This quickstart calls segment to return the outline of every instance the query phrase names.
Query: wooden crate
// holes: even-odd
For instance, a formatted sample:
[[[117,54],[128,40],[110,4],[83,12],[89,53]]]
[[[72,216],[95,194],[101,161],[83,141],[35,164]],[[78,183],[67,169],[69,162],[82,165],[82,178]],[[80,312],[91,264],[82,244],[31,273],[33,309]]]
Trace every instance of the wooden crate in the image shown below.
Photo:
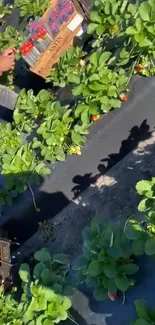
[[[78,3],[74,1],[73,6],[74,10],[72,14],[69,18],[67,22],[63,23],[59,32],[51,44],[39,57],[36,63],[31,69],[31,71],[43,77],[43,78],[47,77],[50,73],[51,69],[54,64],[58,62],[59,59],[61,54],[70,47],[76,42],[76,36],[81,29],[84,23],[84,13]],[[42,19],[46,21],[48,15],[51,9],[55,7],[56,3],[56,0],[54,1],[52,0],[50,5],[46,12],[44,14],[42,18]],[[74,29],[73,27],[74,23],[77,19],[77,18],[79,14],[82,18],[83,16],[83,21]]]

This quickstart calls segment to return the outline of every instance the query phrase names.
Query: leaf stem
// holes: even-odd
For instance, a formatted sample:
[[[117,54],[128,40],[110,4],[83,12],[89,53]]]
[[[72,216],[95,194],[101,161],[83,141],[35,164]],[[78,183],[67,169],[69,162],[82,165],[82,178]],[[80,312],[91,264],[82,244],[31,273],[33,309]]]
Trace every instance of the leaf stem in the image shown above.
[[[40,212],[40,209],[37,207],[35,198],[34,193],[28,181],[27,185],[28,183],[28,187],[32,195],[33,203],[36,211],[39,212]]]
[[[69,314],[68,317],[74,324],[79,325],[79,323],[77,323]]]

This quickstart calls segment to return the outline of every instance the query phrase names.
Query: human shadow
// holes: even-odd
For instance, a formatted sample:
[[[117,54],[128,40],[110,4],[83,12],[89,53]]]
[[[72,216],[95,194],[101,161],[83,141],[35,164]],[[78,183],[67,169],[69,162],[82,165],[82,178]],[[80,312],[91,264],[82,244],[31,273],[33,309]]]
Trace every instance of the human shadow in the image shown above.
[[[41,190],[45,180],[42,176],[40,180],[39,184],[29,185],[26,191],[21,194],[18,193],[17,197],[13,198],[12,202],[10,206],[6,204],[0,206],[0,212],[1,214],[0,223],[4,231],[7,231],[8,237],[13,241],[15,237],[19,243],[23,243],[25,241],[35,233],[38,229],[39,223],[52,218],[71,202],[67,198],[60,190],[54,193],[48,193]],[[4,188],[5,190],[5,195],[12,197],[12,192],[16,190],[16,185],[24,181],[25,185],[29,184],[28,180],[30,176],[30,173],[20,173],[18,174],[9,174],[4,176],[0,175],[0,190],[1,188],[0,200],[3,193]],[[39,175],[34,175],[34,180],[37,176]]]
[[[98,167],[99,172],[103,175],[117,163],[121,160],[130,152],[135,149],[140,141],[143,141],[147,139],[151,136],[152,133],[148,124],[147,125],[147,120],[144,120],[139,127],[137,126],[135,126],[129,131],[130,133],[128,138],[122,141],[119,153],[114,153],[110,154],[108,158],[105,158],[100,161],[106,163],[104,164],[99,164]]]
[[[130,133],[127,139],[123,140],[121,144],[120,149],[118,153],[111,153],[108,158],[104,158],[100,161],[103,162],[98,165],[98,171],[100,172],[93,176],[92,173],[90,173],[82,175],[76,175],[73,179],[73,183],[77,184],[72,188],[73,196],[74,200],[78,196],[91,185],[95,184],[97,180],[101,175],[106,175],[104,174],[120,161],[130,152],[135,149],[140,141],[144,141],[150,137],[152,133],[148,124],[147,125],[147,120],[144,120],[141,124],[140,126],[135,126],[129,131]]]

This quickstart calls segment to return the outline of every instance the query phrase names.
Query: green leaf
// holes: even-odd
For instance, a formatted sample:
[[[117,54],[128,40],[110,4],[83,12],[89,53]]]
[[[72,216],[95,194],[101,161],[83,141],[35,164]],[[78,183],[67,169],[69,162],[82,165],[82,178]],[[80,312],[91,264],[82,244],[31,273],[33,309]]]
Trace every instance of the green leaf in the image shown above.
[[[83,137],[79,134],[73,131],[71,133],[71,137],[73,142],[78,145],[82,143],[83,143]]]
[[[47,301],[45,297],[46,296],[40,296],[39,299],[38,303],[39,309],[39,310],[43,310],[42,311],[47,309]]]
[[[143,255],[145,251],[145,241],[143,239],[139,239],[135,241],[134,241],[132,245],[132,253],[137,256]]]
[[[75,117],[79,117],[82,112],[89,109],[89,106],[85,104],[80,103],[80,105],[79,103],[75,110]]]
[[[54,325],[54,323],[50,320],[52,319],[48,318],[44,320],[46,321],[43,322],[43,325]]]
[[[112,256],[110,257],[118,258],[122,256],[123,254],[123,252],[121,248],[119,247],[113,247],[115,246],[111,247],[107,250],[108,255]]]
[[[150,313],[147,303],[143,300],[137,300],[134,302],[136,310],[138,317],[143,319],[146,320],[150,320],[149,317],[149,311]]]
[[[108,264],[110,265],[107,264],[103,266],[103,270],[106,276],[111,279],[111,278],[115,278],[117,274],[117,270],[116,270],[115,266]]]
[[[107,293],[106,289],[102,287],[99,287],[95,288],[95,289],[93,293],[94,297],[97,301],[101,301],[106,299]]]
[[[51,96],[49,92],[46,90],[42,89],[38,94],[37,96],[38,98],[41,102],[48,101],[49,101]]]
[[[136,28],[131,26],[127,28],[125,32],[127,35],[136,35],[138,32]]]
[[[141,3],[139,8],[139,12],[140,16],[141,17],[143,21],[150,21],[150,14],[152,9],[150,5],[147,1],[145,1]]]
[[[154,238],[150,238],[145,244],[145,253],[148,255],[154,255],[155,253],[155,239]]]
[[[81,84],[75,87],[72,91],[73,96],[79,96],[82,92],[83,88],[83,84],[81,82]]]
[[[128,223],[125,228],[124,230],[124,234],[126,238],[130,240],[134,240],[138,239],[141,235],[142,234],[142,230],[140,226],[141,225],[139,225],[136,223]]]
[[[45,314],[41,315],[38,317],[37,317],[36,321],[36,325],[42,325],[43,323],[42,322],[44,318],[45,320],[46,316],[44,315]]]
[[[117,90],[116,86],[112,85],[111,85],[108,90],[108,96],[111,97],[117,97]]]
[[[98,26],[98,24],[94,23],[90,23],[87,28],[87,32],[88,34],[92,34],[96,29]]]
[[[34,255],[34,257],[37,261],[42,262],[51,262],[51,256],[47,248],[42,248],[41,250],[36,252]]]
[[[68,297],[64,297],[63,306],[65,310],[66,310],[70,309],[72,305],[71,301]]]
[[[45,270],[46,266],[44,263],[40,262],[41,263],[37,263],[34,268],[33,273],[34,277],[38,279],[40,277],[41,273],[43,270],[44,268]]]
[[[68,80],[70,83],[79,84],[80,84],[80,76],[78,76],[74,74],[70,74],[69,76],[68,74]]]
[[[102,264],[98,261],[93,260],[89,265],[88,268],[88,274],[93,277],[98,276],[100,273],[101,275],[102,269]]]
[[[76,274],[76,278],[79,283],[83,283],[86,279],[86,277],[83,273],[82,270],[77,270]]]
[[[99,60],[99,65],[104,65],[107,60],[109,59],[112,54],[111,52],[104,52],[100,55]]]
[[[152,46],[152,42],[148,39],[143,36],[145,35],[138,34],[136,36],[135,34],[135,39],[139,44],[139,46],[143,48],[144,47],[151,47]]]
[[[146,180],[142,180],[142,181],[137,182],[136,187],[136,191],[137,191],[139,195],[146,195],[147,197],[147,193],[151,191],[152,186],[151,182]]]
[[[142,22],[140,18],[137,18],[136,21],[136,28],[138,31],[140,33],[142,29]]]
[[[139,269],[139,267],[135,264],[132,263],[128,264],[123,264],[125,265],[121,266],[120,271],[121,273],[128,274],[132,274],[136,273]]]
[[[61,254],[57,254],[53,256],[53,261],[63,265],[65,265],[69,264],[69,260],[68,256],[62,253]]]
[[[56,294],[61,294],[62,292],[63,287],[62,286],[61,284],[55,283],[53,286],[53,290],[54,290]]]
[[[43,285],[49,285],[50,284],[51,276],[51,272],[48,268],[44,268],[41,273],[41,278]]]
[[[138,205],[138,209],[141,213],[141,211],[146,211],[148,208],[147,204],[148,200],[147,198],[142,200],[141,200],[139,204]]]
[[[151,323],[145,320],[140,318],[141,319],[138,319],[135,323],[135,325],[151,325]]]
[[[65,159],[65,154],[62,148],[57,147],[56,149],[55,147],[55,151],[56,159],[59,161],[64,161]]]
[[[129,288],[129,283],[127,277],[124,275],[117,275],[115,279],[115,283],[118,289],[124,292]]]
[[[74,263],[72,269],[75,270],[79,270],[85,268],[83,267],[87,267],[88,261],[87,259],[81,256],[82,257],[78,257]]]
[[[90,15],[90,19],[92,22],[96,22],[100,24],[102,23],[102,19],[100,15],[97,11],[91,11]]]
[[[99,53],[97,52],[95,52],[91,54],[89,60],[89,61],[93,66],[97,67],[98,65],[99,57]]]
[[[86,109],[83,113],[82,111],[81,118],[82,123],[86,125],[89,124],[89,119],[90,121],[89,117],[89,113]]]
[[[28,264],[26,263],[22,263],[24,264],[21,264],[19,271],[19,275],[22,281],[23,281],[27,283],[30,281],[30,268]]]

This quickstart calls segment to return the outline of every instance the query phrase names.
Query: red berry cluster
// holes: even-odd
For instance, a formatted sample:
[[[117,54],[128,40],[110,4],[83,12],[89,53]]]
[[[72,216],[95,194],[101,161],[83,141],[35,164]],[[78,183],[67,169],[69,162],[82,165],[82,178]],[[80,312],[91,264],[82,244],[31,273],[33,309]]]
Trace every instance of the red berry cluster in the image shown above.
[[[21,50],[20,48],[22,54],[25,55],[29,54],[34,46],[34,44],[31,40],[26,42],[21,46]]]
[[[40,27],[38,28],[36,33],[32,35],[32,39],[36,41],[36,40],[40,39],[44,39],[44,37],[47,33],[47,31],[44,27]]]

